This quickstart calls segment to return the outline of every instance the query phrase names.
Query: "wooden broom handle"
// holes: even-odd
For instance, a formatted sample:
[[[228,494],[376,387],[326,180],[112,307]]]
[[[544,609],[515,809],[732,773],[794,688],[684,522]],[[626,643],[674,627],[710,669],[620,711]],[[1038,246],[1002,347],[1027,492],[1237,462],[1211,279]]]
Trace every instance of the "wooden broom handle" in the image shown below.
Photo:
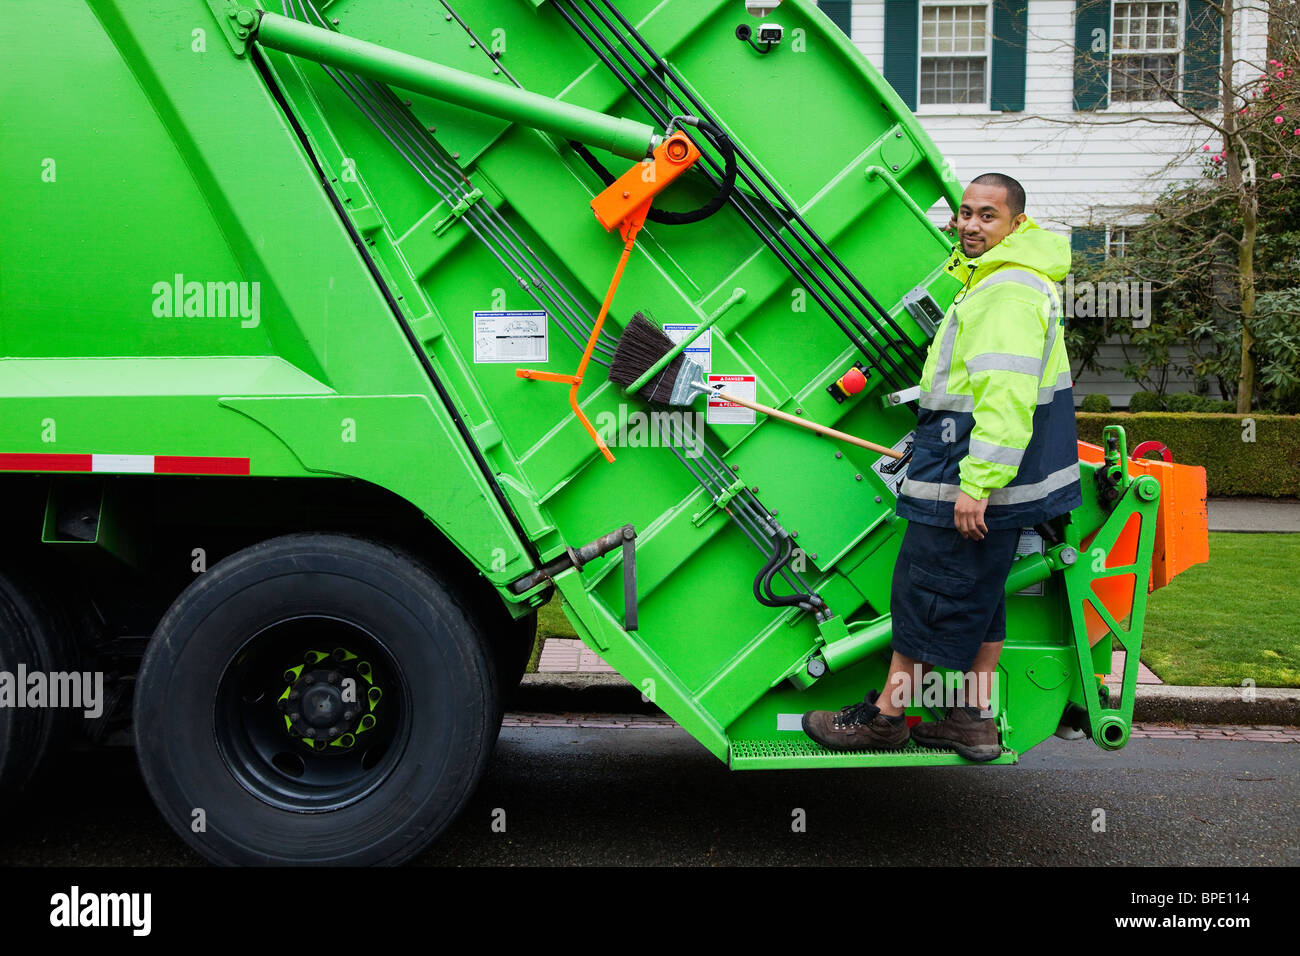
[[[879,453],[897,460],[903,457],[900,452],[822,425],[749,400],[740,398],[722,391],[709,388],[708,392],[724,400],[827,436],[835,438]]]

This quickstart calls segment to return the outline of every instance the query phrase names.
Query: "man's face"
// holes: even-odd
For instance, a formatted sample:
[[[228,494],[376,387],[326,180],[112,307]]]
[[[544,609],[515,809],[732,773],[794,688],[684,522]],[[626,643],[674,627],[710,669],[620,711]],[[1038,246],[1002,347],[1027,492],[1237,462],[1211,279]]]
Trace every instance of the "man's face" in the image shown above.
[[[956,219],[956,226],[963,253],[969,258],[976,258],[991,249],[1017,228],[1026,218],[1023,212],[1013,218],[1007,203],[1007,191],[1004,187],[972,184],[965,190]]]

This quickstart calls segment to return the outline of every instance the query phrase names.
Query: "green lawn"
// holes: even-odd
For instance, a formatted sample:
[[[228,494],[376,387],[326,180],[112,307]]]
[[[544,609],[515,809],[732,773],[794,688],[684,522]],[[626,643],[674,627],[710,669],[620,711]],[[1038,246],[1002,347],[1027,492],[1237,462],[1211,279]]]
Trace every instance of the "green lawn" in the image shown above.
[[[1187,685],[1240,685],[1244,678],[1253,679],[1258,687],[1300,687],[1300,534],[1210,534],[1210,563],[1193,567],[1150,596],[1141,659],[1167,683]],[[539,610],[538,643],[529,670],[534,671],[541,643],[546,637],[577,637],[562,611],[558,595]]]
[[[1184,572],[1150,596],[1141,659],[1167,683],[1185,685],[1241,685],[1242,679],[1251,678],[1258,687],[1300,687],[1300,534],[1210,533],[1210,561]]]

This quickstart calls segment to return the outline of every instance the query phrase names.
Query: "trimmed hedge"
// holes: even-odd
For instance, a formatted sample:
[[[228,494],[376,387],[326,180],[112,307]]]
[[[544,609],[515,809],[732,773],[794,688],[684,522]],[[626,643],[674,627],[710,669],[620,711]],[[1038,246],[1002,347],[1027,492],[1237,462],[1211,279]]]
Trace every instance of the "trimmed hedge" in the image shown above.
[[[1130,396],[1128,407],[1129,413],[1156,412],[1164,411],[1164,404],[1159,395],[1150,391],[1139,391]]]
[[[1191,412],[1236,414],[1236,405],[1234,401],[1214,399],[1189,393],[1175,393],[1162,397],[1151,391],[1140,391],[1131,395],[1127,409],[1129,413],[1152,412]],[[1080,411],[1101,411],[1096,408],[1086,408],[1080,404]]]
[[[1084,396],[1078,409],[1084,412],[1109,413],[1113,410],[1109,399],[1105,394],[1094,393]]]
[[[1130,452],[1142,441],[1158,440],[1170,448],[1175,462],[1202,466],[1206,469],[1207,493],[1212,496],[1300,496],[1300,416],[1176,413],[1104,414],[1076,413],[1079,440],[1101,445],[1104,425],[1115,424],[1124,426]],[[1254,421],[1254,442],[1242,441],[1248,433],[1247,419]]]

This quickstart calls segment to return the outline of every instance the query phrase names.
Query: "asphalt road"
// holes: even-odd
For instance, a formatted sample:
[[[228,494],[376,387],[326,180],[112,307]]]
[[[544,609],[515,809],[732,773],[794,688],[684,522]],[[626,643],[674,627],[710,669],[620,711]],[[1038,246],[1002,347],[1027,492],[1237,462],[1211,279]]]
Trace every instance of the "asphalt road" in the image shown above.
[[[417,865],[619,864],[689,866],[756,864],[872,865],[876,864],[1075,865],[1295,865],[1300,862],[1300,746],[1294,743],[1135,739],[1122,751],[1108,755],[1087,742],[1049,741],[1025,756],[1018,767],[731,772],[677,727],[624,730],[514,727],[503,730],[493,764],[465,812],[439,842],[416,861]],[[0,865],[202,865],[155,813],[129,751],[75,755],[25,808],[0,822]]]

